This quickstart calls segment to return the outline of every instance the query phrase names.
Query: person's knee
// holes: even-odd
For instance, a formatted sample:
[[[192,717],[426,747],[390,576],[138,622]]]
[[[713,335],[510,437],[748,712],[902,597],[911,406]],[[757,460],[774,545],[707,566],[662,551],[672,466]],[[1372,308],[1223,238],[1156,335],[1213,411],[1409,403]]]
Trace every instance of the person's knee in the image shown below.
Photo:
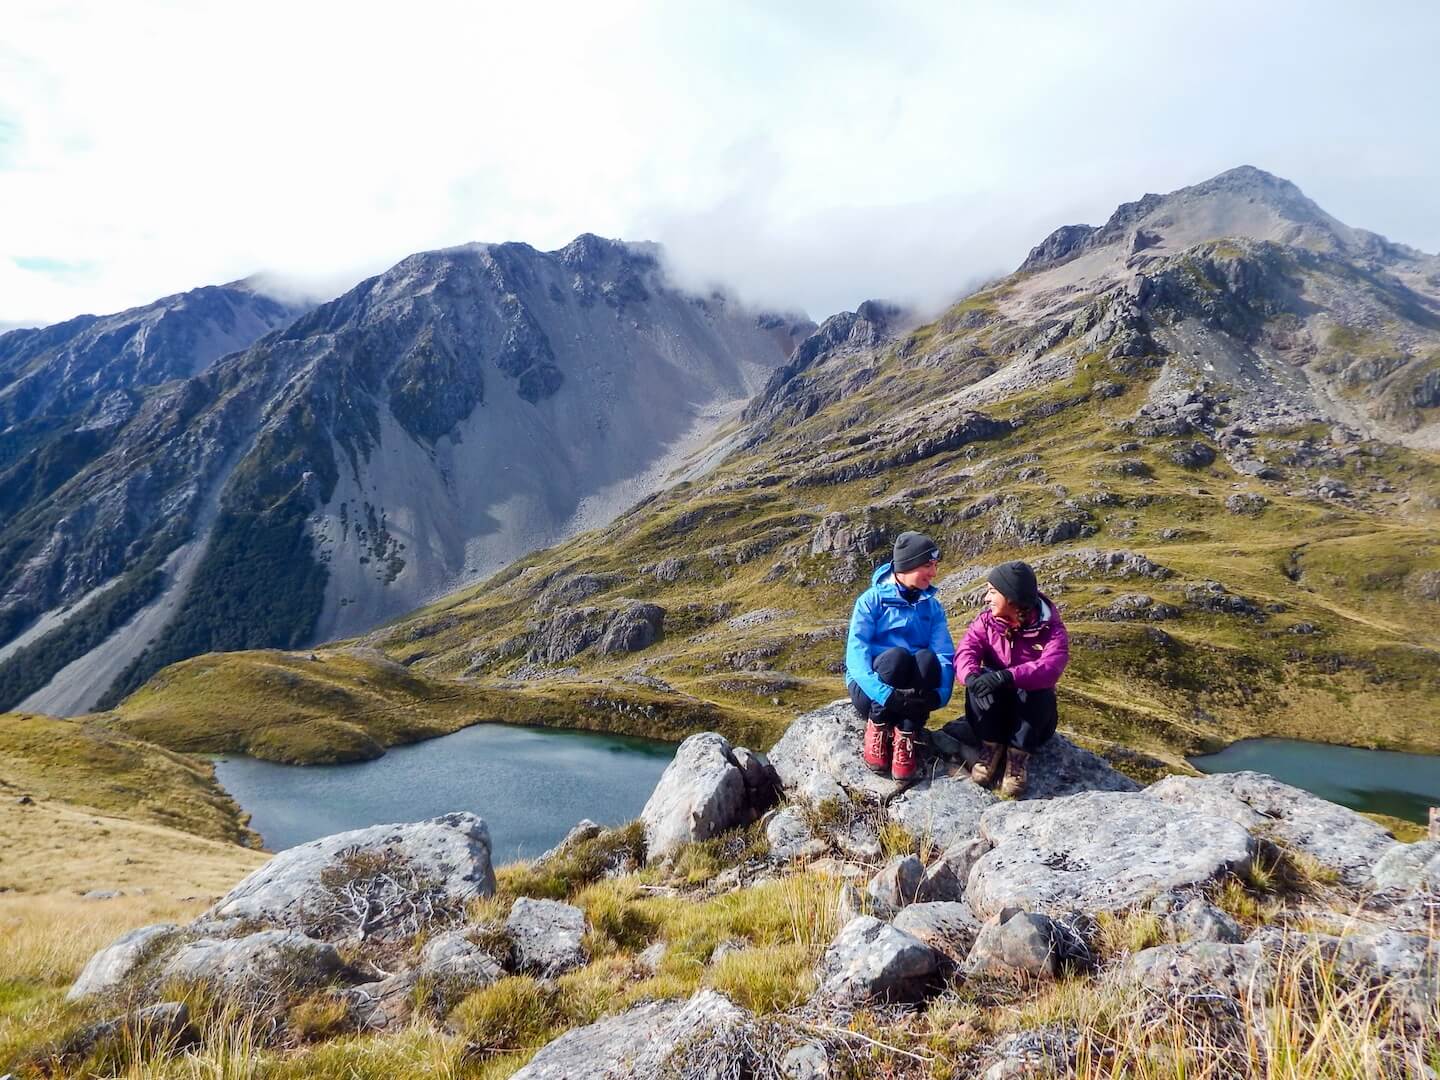
[[[917,674],[915,656],[903,647],[894,646],[879,654],[872,663],[872,668],[886,684],[895,687],[913,687]]]
[[[940,660],[932,650],[925,648],[917,651],[914,655],[914,660],[919,678],[919,685],[927,689],[938,689],[942,680],[942,669]]]

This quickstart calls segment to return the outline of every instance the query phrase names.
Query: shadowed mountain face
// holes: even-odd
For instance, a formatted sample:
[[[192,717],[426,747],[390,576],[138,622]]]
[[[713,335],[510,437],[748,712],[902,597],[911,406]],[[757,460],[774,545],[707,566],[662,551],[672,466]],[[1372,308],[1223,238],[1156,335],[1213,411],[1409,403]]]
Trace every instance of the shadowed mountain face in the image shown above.
[[[1129,204],[1104,227],[1068,226],[1038,247],[1023,268],[923,324],[876,302],[826,320],[765,383],[716,469],[633,508],[610,525],[513,564],[505,573],[365,635],[365,650],[326,650],[321,663],[254,653],[199,658],[171,668],[119,706],[113,722],[147,738],[310,761],[332,744],[353,755],[488,715],[675,737],[703,727],[763,748],[801,711],[841,696],[843,643],[850,604],[901,529],[924,528],[944,550],[940,587],[957,637],[974,613],[987,567],[1016,556],[1030,561],[1072,630],[1073,660],[1061,686],[1062,725],[1139,776],[1217,743],[1261,733],[1440,750],[1440,464],[1431,449],[1440,416],[1437,260],[1334,222],[1285,181],[1244,168],[1182,191]],[[270,688],[282,677],[301,705],[286,705]]]
[[[722,297],[694,298],[667,287],[654,252],[586,235],[559,251],[542,254],[522,244],[476,245],[416,255],[192,377],[142,394],[114,412],[111,434],[68,476],[27,500],[0,530],[0,700],[67,714],[89,708],[108,688],[130,689],[161,665],[204,650],[302,644],[317,634],[346,635],[410,608],[440,589],[561,537],[573,519],[600,521],[652,488],[666,456],[718,424],[727,403],[744,401],[812,326],[805,322],[741,311]],[[163,353],[173,375],[205,368],[204,349]]]

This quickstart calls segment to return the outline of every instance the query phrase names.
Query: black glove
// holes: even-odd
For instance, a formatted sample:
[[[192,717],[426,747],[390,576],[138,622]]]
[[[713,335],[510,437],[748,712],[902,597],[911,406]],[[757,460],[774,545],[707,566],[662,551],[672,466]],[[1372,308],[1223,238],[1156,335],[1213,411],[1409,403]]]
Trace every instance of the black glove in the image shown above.
[[[966,694],[972,694],[982,697],[990,697],[1001,687],[1013,684],[1013,676],[1009,669],[998,669],[981,671],[972,674],[965,680]]]
[[[933,712],[937,711],[942,707],[941,698],[938,690],[925,690],[920,693],[919,699],[927,712]]]

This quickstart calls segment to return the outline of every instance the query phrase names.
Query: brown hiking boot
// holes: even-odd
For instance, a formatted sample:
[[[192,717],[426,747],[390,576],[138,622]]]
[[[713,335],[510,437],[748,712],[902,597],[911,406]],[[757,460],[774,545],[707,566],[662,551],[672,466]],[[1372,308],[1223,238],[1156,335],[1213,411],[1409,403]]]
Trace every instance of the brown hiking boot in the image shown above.
[[[892,725],[878,724],[872,719],[866,722],[863,745],[863,757],[865,764],[871,771],[881,775],[890,773],[892,761]]]
[[[1006,771],[1001,788],[1001,795],[1006,798],[1017,799],[1023,796],[1026,790],[1028,778],[1028,763],[1031,756],[1028,752],[1014,748],[1008,750]]]
[[[982,743],[982,751],[980,759],[971,767],[970,776],[978,784],[984,787],[992,787],[1005,767],[1006,748],[1004,744],[986,741]]]
[[[894,737],[890,775],[893,780],[904,781],[915,779],[919,774],[920,751],[913,733],[901,731],[896,731]]]

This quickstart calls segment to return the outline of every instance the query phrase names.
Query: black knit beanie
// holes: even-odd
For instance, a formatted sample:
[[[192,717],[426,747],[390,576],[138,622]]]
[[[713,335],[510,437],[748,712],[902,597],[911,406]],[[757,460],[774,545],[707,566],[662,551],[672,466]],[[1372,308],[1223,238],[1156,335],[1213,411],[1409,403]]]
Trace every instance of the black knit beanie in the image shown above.
[[[999,592],[1013,603],[1023,608],[1035,608],[1039,606],[1039,594],[1037,581],[1033,569],[1023,561],[1015,560],[998,565],[991,570],[987,576],[987,581]]]
[[[910,571],[932,560],[939,560],[940,552],[932,539],[924,534],[912,531],[907,531],[900,534],[895,540],[893,550],[893,570],[899,572]]]

